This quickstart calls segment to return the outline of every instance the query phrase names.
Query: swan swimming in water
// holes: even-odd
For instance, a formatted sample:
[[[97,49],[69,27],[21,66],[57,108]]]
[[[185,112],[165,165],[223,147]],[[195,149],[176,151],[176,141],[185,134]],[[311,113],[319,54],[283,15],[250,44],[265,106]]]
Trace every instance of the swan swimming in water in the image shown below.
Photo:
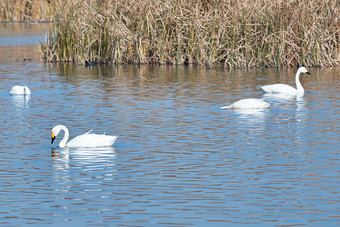
[[[63,125],[56,125],[52,130],[51,134],[52,138],[51,143],[52,144],[55,139],[58,135],[61,130],[65,131],[64,132],[64,136],[60,142],[59,145],[60,148],[68,147],[72,148],[79,147],[84,147],[82,148],[89,147],[105,147],[112,146],[117,138],[117,136],[112,136],[101,134],[90,134],[91,131],[81,135],[77,136],[68,142],[67,141],[69,137],[69,130]]]
[[[270,107],[270,104],[266,102],[261,99],[242,99],[230,105],[226,106],[220,107],[220,109],[266,109]]]
[[[31,93],[30,89],[26,86],[23,86],[15,85],[11,88],[10,93],[12,95],[30,95]]]
[[[261,86],[260,87],[264,92],[273,93],[289,93],[302,94],[304,93],[304,89],[301,84],[299,78],[299,77],[301,73],[305,73],[309,75],[311,75],[305,67],[300,67],[297,72],[295,77],[296,87],[295,89],[294,87],[284,84],[277,84]]]

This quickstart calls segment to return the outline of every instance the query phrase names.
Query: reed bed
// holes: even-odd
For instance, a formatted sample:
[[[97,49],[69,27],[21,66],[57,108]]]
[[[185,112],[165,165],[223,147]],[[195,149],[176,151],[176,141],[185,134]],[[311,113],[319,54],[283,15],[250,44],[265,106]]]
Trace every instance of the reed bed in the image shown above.
[[[61,1],[47,0],[0,0],[0,18],[1,22],[52,22],[57,8],[59,8]]]
[[[321,1],[317,0],[178,0],[171,1],[157,0],[117,0],[111,1],[79,0],[61,1],[55,11],[53,28],[40,47],[43,60],[49,62],[59,61],[64,62],[74,62],[82,64],[89,62],[116,64],[128,63],[137,64],[195,64],[211,66],[223,66],[229,68],[267,67],[294,67],[299,65],[312,66],[340,66],[340,2],[336,0]]]

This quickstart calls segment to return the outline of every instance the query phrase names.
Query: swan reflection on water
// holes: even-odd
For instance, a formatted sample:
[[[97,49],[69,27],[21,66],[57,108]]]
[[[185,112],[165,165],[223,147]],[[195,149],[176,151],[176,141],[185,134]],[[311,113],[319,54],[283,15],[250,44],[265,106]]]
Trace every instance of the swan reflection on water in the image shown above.
[[[13,102],[15,107],[20,108],[28,108],[29,106],[29,101],[31,97],[29,96],[31,95],[14,95],[10,98],[12,98],[12,102]]]
[[[285,93],[265,93],[263,96],[263,98],[268,99],[285,100],[290,100],[299,99],[303,98],[304,94]]]
[[[236,109],[238,110],[234,110],[235,114],[240,115],[240,117],[260,117],[264,116],[265,112],[266,113],[270,111],[267,109]]]
[[[117,167],[115,159],[117,157],[113,147],[103,147],[101,148],[68,148],[58,149],[52,148],[52,158],[53,178],[57,185],[55,190],[61,192],[72,190],[72,188],[85,188],[89,196],[96,196],[91,191],[103,190],[101,188],[103,181],[110,181],[114,180],[117,174]],[[93,188],[89,187],[91,184]]]
[[[112,163],[116,155],[115,151],[113,147],[99,147],[97,148],[64,148],[60,149],[52,148],[52,150],[51,155],[54,160],[62,161],[64,163],[69,163],[72,158],[72,162],[76,162],[80,164],[99,163],[107,164]]]
[[[266,118],[270,112],[270,110],[268,109],[237,109],[239,110],[234,110],[234,112],[238,119],[244,122],[245,124],[246,122],[249,124],[254,124],[258,125],[265,121]]]
[[[289,104],[294,103],[296,104],[296,110],[303,110],[306,104],[304,97],[304,94],[285,93],[267,93],[263,95],[263,97],[264,99],[273,104],[277,104],[283,106],[285,106]]]

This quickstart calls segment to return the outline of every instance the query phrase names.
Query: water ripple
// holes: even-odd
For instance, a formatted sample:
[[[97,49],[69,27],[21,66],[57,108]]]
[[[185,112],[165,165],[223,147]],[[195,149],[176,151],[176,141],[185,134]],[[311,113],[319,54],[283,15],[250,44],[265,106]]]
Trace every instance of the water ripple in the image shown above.
[[[32,63],[20,68],[17,64],[0,66],[2,76],[0,85],[1,125],[0,180],[1,192],[0,225],[7,226],[33,225],[38,226],[73,224],[80,226],[266,226],[317,226],[322,225],[333,226],[339,224],[339,151],[338,147],[339,121],[339,83],[329,83],[327,92],[322,90],[325,85],[310,78],[306,86],[314,90],[301,97],[296,96],[282,97],[265,95],[256,89],[256,81],[275,80],[275,75],[254,75],[255,71],[233,73],[199,70],[187,67],[148,69],[121,66],[115,71],[98,68],[90,69],[80,67],[61,69],[56,66],[41,67],[40,63]],[[66,124],[70,130],[71,137],[84,133],[92,129],[96,133],[105,133],[119,136],[113,148],[77,149],[61,149],[50,145],[50,129],[57,124]],[[246,97],[262,98],[273,104],[270,110],[250,111],[219,110],[219,106]],[[10,96],[8,91],[12,84],[20,83],[24,77],[29,84],[33,94],[28,98]],[[327,72],[320,69],[320,78]]]

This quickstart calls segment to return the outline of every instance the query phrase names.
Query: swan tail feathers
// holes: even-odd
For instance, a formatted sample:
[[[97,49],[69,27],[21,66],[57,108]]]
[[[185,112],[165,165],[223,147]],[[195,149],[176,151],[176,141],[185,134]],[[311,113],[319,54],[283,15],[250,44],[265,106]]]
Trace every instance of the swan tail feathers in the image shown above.
[[[233,107],[230,105],[226,106],[220,107],[220,109],[229,109]]]

